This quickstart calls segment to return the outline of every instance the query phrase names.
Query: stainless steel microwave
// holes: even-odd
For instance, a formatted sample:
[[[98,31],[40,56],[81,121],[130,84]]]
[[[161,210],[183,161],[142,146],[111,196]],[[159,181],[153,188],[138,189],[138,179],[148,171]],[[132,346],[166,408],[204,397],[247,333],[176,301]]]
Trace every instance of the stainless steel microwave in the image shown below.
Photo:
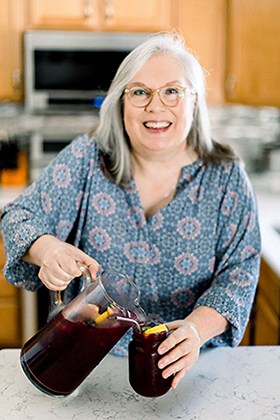
[[[145,33],[122,33],[75,31],[31,30],[24,33],[24,56],[25,102],[26,110],[31,113],[42,112],[56,112],[74,109],[75,112],[99,107],[120,63],[129,52],[143,41],[149,35]]]

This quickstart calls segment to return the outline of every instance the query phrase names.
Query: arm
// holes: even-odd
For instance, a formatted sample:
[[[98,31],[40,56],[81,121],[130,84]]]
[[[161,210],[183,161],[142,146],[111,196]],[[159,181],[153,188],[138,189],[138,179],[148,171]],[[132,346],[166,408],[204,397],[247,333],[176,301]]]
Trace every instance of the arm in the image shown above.
[[[76,139],[60,153],[42,173],[38,181],[27,188],[20,197],[3,209],[1,226],[3,235],[6,255],[5,276],[11,284],[31,290],[37,289],[42,283],[38,278],[38,268],[42,263],[42,256],[37,255],[50,249],[50,243],[46,246],[46,240],[37,240],[44,235],[50,235],[55,239],[52,239],[52,246],[71,241],[77,247],[79,243],[80,227],[83,223],[83,215],[88,204],[87,200],[91,177],[89,175],[92,168],[91,163],[94,158],[95,146],[93,140],[85,136]]]
[[[51,235],[41,235],[31,246],[22,259],[27,262],[36,265],[40,267],[38,276],[48,289],[55,290],[63,290],[66,288],[73,278],[80,276],[82,274],[75,261],[80,261],[88,267],[91,273],[92,278],[95,278],[99,267],[98,262],[79,249],[70,244],[66,243]]]
[[[205,307],[201,306],[196,308],[185,320],[177,320],[166,324],[171,333],[165,341],[159,346],[158,351],[160,355],[167,354],[161,358],[158,365],[163,371],[163,377],[166,378],[174,374],[176,374],[172,382],[172,387],[175,388],[184,376],[193,366],[199,357],[200,349],[207,341],[216,336],[221,334],[226,331],[228,324],[227,320],[215,310],[209,307]]]
[[[219,219],[217,223],[217,229],[213,241],[215,240],[216,256],[212,284],[201,294],[196,303],[192,313],[183,320],[177,320],[168,324],[171,331],[169,336],[159,348],[159,353],[163,356],[158,364],[163,369],[163,376],[167,377],[171,374],[177,373],[173,380],[173,386],[177,385],[184,375],[194,364],[198,358],[200,347],[206,344],[235,346],[240,342],[248,320],[255,293],[259,273],[260,255],[261,251],[260,242],[260,236],[255,201],[248,181],[240,169],[234,166],[220,204]]]

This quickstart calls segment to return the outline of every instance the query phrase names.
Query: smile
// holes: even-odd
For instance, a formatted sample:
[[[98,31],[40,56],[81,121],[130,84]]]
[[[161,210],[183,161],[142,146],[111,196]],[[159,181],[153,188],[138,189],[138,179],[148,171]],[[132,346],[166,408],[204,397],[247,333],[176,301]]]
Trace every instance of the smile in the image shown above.
[[[144,125],[146,128],[159,129],[168,128],[171,124],[170,122],[164,121],[148,121],[150,122],[145,122]]]

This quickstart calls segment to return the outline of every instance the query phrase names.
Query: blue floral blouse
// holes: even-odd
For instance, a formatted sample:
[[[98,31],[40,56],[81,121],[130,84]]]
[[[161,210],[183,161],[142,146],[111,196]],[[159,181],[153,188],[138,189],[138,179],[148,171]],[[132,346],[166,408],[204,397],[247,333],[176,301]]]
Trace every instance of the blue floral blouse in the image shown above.
[[[146,219],[133,178],[128,188],[119,187],[103,173],[100,156],[94,139],[85,135],[73,140],[42,172],[38,181],[27,188],[20,197],[3,209],[2,226],[6,255],[5,275],[10,283],[29,290],[35,290],[42,284],[37,275],[38,267],[20,260],[35,239],[44,234],[52,234],[77,246],[97,260],[103,268],[116,268],[133,278],[141,292],[141,303],[149,317],[158,322],[185,318],[195,307],[203,305],[214,308],[229,321],[230,326],[225,333],[209,341],[207,345],[237,345],[241,340],[249,317],[258,278],[261,246],[256,204],[250,183],[242,167],[237,163],[204,164],[200,159],[182,169],[174,198],[168,205]],[[119,341],[114,350],[115,354],[127,354],[128,334]],[[67,289],[68,299],[74,296],[74,280]]]

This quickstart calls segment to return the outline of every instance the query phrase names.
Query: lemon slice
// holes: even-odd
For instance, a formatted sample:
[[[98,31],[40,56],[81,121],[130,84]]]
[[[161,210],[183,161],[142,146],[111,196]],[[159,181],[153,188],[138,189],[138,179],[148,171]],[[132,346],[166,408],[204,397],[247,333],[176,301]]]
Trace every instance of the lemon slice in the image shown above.
[[[165,331],[169,331],[168,330],[165,324],[160,324],[158,325],[157,325],[148,329],[143,333],[146,335],[148,335],[158,333]]]
[[[101,314],[96,317],[94,321],[96,323],[94,324],[99,324],[105,320],[111,315],[115,312],[108,306],[108,308]]]

